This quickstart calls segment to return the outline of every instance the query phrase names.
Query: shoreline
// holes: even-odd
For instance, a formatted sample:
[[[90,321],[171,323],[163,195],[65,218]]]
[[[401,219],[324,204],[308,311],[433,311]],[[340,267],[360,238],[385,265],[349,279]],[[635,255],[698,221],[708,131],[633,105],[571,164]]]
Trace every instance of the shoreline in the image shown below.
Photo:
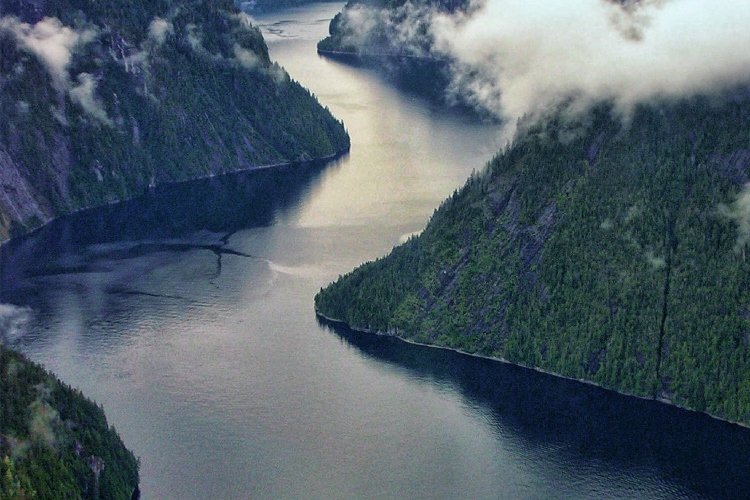
[[[146,187],[141,193],[127,198],[112,200],[108,202],[74,209],[64,214],[52,217],[33,229],[16,236],[0,241],[0,251],[10,243],[33,235],[55,221],[69,216],[91,210],[95,210],[107,206],[115,205],[137,199],[161,187],[170,186],[216,178],[223,176],[285,168],[297,165],[309,165],[317,163],[325,163],[337,160],[350,153],[351,145],[326,156],[304,160],[283,162],[249,167],[218,173],[212,173],[189,178],[189,179],[160,182]]]
[[[435,57],[392,53],[382,52],[384,53],[360,52],[341,50],[317,49],[317,54],[320,56],[328,56],[336,58],[353,58],[361,61],[370,60],[397,59],[406,59],[423,61],[442,62],[449,62],[445,59],[440,59]]]
[[[414,341],[395,334],[391,334],[364,328],[353,327],[344,321],[326,316],[315,309],[316,317],[330,324],[342,326],[353,332],[381,337],[389,337],[397,339],[405,344],[448,351],[475,358],[487,360],[518,367],[558,378],[581,383],[625,396],[658,403],[694,413],[701,414],[723,423],[734,425],[746,429],[750,429],[750,424],[738,421],[734,421],[677,404],[668,399],[642,396],[607,387],[590,380],[575,378],[540,368],[523,364],[499,357],[490,356],[474,353],[451,347]]]

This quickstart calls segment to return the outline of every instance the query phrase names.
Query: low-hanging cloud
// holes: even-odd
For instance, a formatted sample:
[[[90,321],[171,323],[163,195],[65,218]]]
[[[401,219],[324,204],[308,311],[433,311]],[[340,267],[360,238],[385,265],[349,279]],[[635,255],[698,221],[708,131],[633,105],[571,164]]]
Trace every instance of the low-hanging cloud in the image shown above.
[[[400,18],[392,16],[384,23],[381,10],[375,10],[369,18],[362,9],[344,17],[351,33],[367,33],[377,24],[399,35],[398,43],[424,48],[424,30],[420,29],[411,39],[401,37],[409,30],[392,28],[393,23],[408,26],[426,25],[431,44],[431,56],[451,60],[452,80],[448,92],[500,117],[514,121],[517,117],[542,113],[549,107],[564,103],[580,109],[599,99],[611,99],[622,113],[627,113],[634,104],[661,97],[668,98],[712,92],[750,79],[750,2],[731,0],[621,0],[569,0],[565,2],[546,0],[472,0],[467,13],[450,13],[416,7],[405,7]]]
[[[148,28],[148,36],[158,44],[162,44],[166,41],[167,35],[174,35],[174,27],[171,22],[161,18],[157,17],[153,19]]]
[[[259,71],[264,72],[272,78],[278,84],[289,82],[289,76],[284,69],[275,63],[269,64],[257,53],[236,43],[233,44],[231,56],[226,56],[219,53],[213,53],[208,51],[203,44],[203,33],[200,27],[193,24],[186,25],[187,33],[185,39],[194,51],[200,55],[222,64],[226,63],[235,65],[246,70]],[[252,18],[243,12],[234,17],[242,29],[255,30]]]
[[[104,124],[111,125],[112,123],[101,103],[95,94],[97,82],[91,74],[83,72],[77,75],[78,84],[70,89],[69,94],[72,101],[80,105],[84,111]]]
[[[12,344],[22,336],[26,331],[27,326],[31,318],[31,311],[29,308],[16,306],[11,304],[0,303],[0,345],[5,344]]]
[[[19,46],[36,55],[46,66],[58,91],[63,91],[67,89],[69,77],[67,69],[72,57],[72,51],[77,44],[89,42],[95,34],[92,30],[77,31],[62,24],[57,18],[46,18],[33,25],[25,23],[14,17],[2,17],[0,21],[0,30],[13,34]]]
[[[343,13],[343,22],[345,26],[343,41],[343,46],[352,46],[366,53],[387,54],[405,56],[429,57],[431,48],[432,40],[430,33],[430,27],[437,13],[435,8],[427,4],[416,4],[408,3],[393,9],[387,8],[374,8],[365,4],[356,4],[346,9]]]
[[[249,50],[243,48],[238,44],[234,44],[233,50],[236,58],[242,66],[248,69],[253,69],[257,67],[261,64],[260,58],[253,52]]]
[[[2,17],[0,21],[0,31],[12,34],[20,48],[34,54],[45,66],[50,74],[53,86],[61,94],[68,93],[72,101],[80,106],[84,111],[104,124],[112,124],[106,112],[95,95],[96,82],[89,73],[80,73],[73,84],[68,70],[75,48],[80,45],[90,42],[96,35],[96,31],[92,29],[76,30],[64,25],[57,18],[45,18],[33,25],[25,23],[14,17]],[[66,121],[60,110],[56,110],[59,115],[59,121],[64,124]]]
[[[485,6],[468,19],[444,15],[435,16],[432,26],[437,50],[456,60],[455,79],[467,81],[477,103],[501,116],[512,117],[541,112],[545,107],[573,98],[578,103],[606,98],[612,99],[623,112],[636,103],[659,97],[675,97],[707,92],[750,79],[750,29],[750,3],[730,0],[672,0],[628,2],[623,5],[603,0],[570,0],[564,3],[545,0],[488,0]]]
[[[745,248],[750,240],[750,183],[747,183],[738,194],[736,200],[729,205],[719,205],[719,213],[734,221],[737,226],[738,235],[735,245],[735,251],[744,253]]]

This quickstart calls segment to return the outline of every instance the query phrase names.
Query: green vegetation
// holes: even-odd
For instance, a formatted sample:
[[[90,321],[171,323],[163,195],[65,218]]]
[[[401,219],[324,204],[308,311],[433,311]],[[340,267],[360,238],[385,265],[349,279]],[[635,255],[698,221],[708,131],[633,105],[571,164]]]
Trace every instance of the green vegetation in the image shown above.
[[[317,312],[357,328],[398,335],[407,339],[500,358],[641,396],[661,399],[723,418],[750,424],[750,264],[746,257],[750,223],[748,182],[750,178],[750,102],[744,89],[723,100],[703,98],[638,108],[627,124],[613,118],[606,105],[581,118],[551,117],[525,128],[513,145],[493,159],[482,173],[475,174],[438,209],[422,234],[395,248],[389,256],[364,265],[322,290],[314,299]]]
[[[350,140],[343,126],[279,66],[270,61],[262,34],[230,0],[49,0],[42,2],[7,0],[0,5],[0,243],[75,210],[135,197],[157,185],[263,166],[329,157],[348,150]],[[0,499],[130,498],[138,484],[138,464],[107,422],[101,409],[15,353],[0,347]]]
[[[102,409],[82,396],[79,392],[61,383],[39,366],[0,345],[0,500],[35,499],[131,499],[138,486],[138,463],[132,453],[126,449],[114,429],[108,425]]]
[[[269,60],[267,48],[259,30],[228,0],[145,1],[52,0],[45,2],[8,1],[0,6],[0,143],[0,241],[29,230],[55,217],[77,209],[138,196],[155,184],[189,179],[272,164],[300,161],[330,156],[346,150],[350,143],[344,127],[281,68]]]

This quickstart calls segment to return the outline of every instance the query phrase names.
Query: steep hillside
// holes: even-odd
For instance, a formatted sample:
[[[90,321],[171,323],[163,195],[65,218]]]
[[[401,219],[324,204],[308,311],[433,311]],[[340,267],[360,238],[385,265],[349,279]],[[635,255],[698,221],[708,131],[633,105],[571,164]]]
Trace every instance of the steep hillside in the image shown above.
[[[265,165],[326,157],[348,149],[349,141],[342,124],[321,107],[311,95],[271,61],[259,30],[228,0],[140,1],[51,0],[47,1],[11,0],[0,3],[0,214],[0,242],[17,233],[25,232],[59,215],[78,209],[137,196],[154,185]]]
[[[319,313],[360,329],[397,335],[407,339],[500,358],[640,396],[660,399],[750,425],[750,264],[746,256],[750,225],[750,101],[746,88],[721,98],[700,98],[639,108],[626,123],[612,118],[607,105],[581,119],[551,117],[526,128],[511,145],[440,206],[421,235],[394,249],[388,257],[364,265],[319,292],[314,302]]]
[[[138,497],[138,463],[132,453],[126,449],[112,427],[108,425],[101,408],[82,397],[80,393],[64,385],[43,370],[20,355],[0,346],[0,499],[96,499],[101,498],[126,500]]]

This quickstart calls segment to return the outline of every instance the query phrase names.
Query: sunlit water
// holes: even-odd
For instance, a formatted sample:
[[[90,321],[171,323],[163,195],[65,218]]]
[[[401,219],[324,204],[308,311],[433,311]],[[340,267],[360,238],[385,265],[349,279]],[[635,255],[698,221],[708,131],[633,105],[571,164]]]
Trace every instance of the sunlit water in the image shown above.
[[[92,212],[53,226],[5,256],[1,293],[5,302],[28,308],[0,308],[9,342],[103,405],[127,445],[140,457],[143,499],[256,499],[697,498],[743,498],[750,492],[750,441],[747,431],[712,419],[501,364],[330,328],[316,321],[311,300],[319,288],[360,263],[382,255],[408,235],[421,230],[435,207],[503,146],[498,126],[446,111],[396,89],[375,72],[317,57],[315,45],[342,4],[320,4],[258,18],[273,57],[345,122],[352,138],[351,154],[328,165],[220,179],[166,189],[133,204]],[[31,316],[25,328],[19,319]]]

